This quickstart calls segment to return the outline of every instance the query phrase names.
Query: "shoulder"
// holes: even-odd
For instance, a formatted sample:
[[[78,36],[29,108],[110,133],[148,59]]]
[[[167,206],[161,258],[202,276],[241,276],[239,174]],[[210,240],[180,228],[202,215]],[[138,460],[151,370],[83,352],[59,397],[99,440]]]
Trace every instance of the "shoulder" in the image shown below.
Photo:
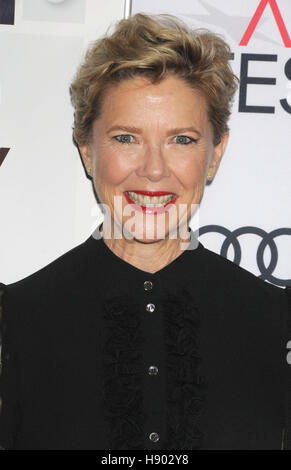
[[[202,252],[207,268],[207,279],[211,279],[211,290],[221,297],[219,293],[221,293],[224,301],[229,301],[249,309],[263,307],[266,311],[282,311],[284,316],[288,307],[288,292],[290,296],[290,288],[280,287],[264,280],[254,274],[241,266],[222,256],[206,248],[202,244],[203,248]]]
[[[88,253],[83,242],[63,254],[39,270],[16,282],[8,284],[0,283],[0,337],[4,338],[11,343],[12,337],[16,348],[22,351],[28,347],[28,343],[33,344],[38,341],[41,349],[41,343],[45,337],[55,337],[57,324],[59,329],[64,329],[68,327],[68,322],[77,319],[86,299],[82,289],[86,289],[87,276],[92,275],[91,270],[88,274]]]
[[[59,293],[64,292],[69,288],[73,288],[73,284],[78,282],[86,268],[87,257],[84,247],[85,241],[69,250],[37,271],[18,281],[8,284],[0,283],[0,287],[2,294],[2,302],[12,315],[12,310],[19,310],[20,307],[25,307],[27,311],[32,304],[43,304],[43,305]]]
[[[267,366],[274,363],[278,368],[285,364],[286,346],[291,336],[291,299],[290,288],[277,286],[263,280],[247,270],[222,256],[204,248],[204,261],[207,268],[204,285],[200,282],[201,292],[198,296],[206,326],[205,331],[209,337],[206,342],[211,350],[215,343],[217,352],[225,347],[229,354],[235,354],[240,357],[243,363],[246,355],[260,367],[264,364]],[[261,359],[261,365],[254,358]]]

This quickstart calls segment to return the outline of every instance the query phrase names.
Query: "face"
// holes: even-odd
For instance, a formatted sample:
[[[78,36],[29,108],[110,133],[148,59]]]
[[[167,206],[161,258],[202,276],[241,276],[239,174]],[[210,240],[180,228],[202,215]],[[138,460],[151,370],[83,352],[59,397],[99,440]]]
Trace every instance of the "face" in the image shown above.
[[[207,116],[206,100],[197,90],[193,90],[178,77],[170,76],[158,84],[152,84],[143,77],[135,77],[112,87],[106,92],[100,116],[93,122],[93,138],[90,144],[79,147],[85,166],[91,167],[94,185],[100,201],[108,207],[112,219],[123,234],[129,234],[136,242],[155,242],[179,231],[179,227],[186,225],[202,198],[208,170],[215,174],[222,157],[228,138],[227,133],[217,146],[213,146],[213,130]],[[165,193],[159,200],[159,192]],[[158,210],[153,205],[159,204]]]

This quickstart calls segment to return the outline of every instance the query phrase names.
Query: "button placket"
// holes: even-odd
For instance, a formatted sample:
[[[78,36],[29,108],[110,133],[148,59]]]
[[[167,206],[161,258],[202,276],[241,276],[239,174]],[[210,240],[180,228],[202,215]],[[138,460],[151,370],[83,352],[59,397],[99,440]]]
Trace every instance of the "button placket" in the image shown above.
[[[145,291],[152,291],[153,287],[153,282],[149,280],[145,280],[143,286]],[[148,303],[146,306],[146,311],[151,313],[154,312],[155,308],[155,305],[152,303]]]
[[[153,285],[152,281],[146,280],[148,281],[144,281],[144,290],[147,291],[152,291]],[[155,366],[150,366],[148,370],[148,374],[151,375],[157,375],[158,373],[158,368]],[[146,311],[151,313],[154,312],[155,308],[155,305],[152,303],[148,303],[146,306]]]
[[[157,346],[160,345],[160,338],[156,334],[159,329],[160,320],[158,308],[156,303],[152,301],[155,297],[154,288],[158,288],[152,280],[145,280],[143,283],[143,288],[145,292],[144,301],[145,299],[144,310],[144,316],[145,328],[147,332],[147,347],[144,364],[146,369],[145,372],[149,378],[145,380],[150,388],[147,389],[149,394],[146,397],[146,408],[148,415],[148,424],[145,430],[146,434],[146,438],[149,444],[148,449],[158,449],[161,444],[161,418],[158,418],[161,405],[156,399],[160,394],[162,384],[158,365],[160,362],[160,348],[156,349]],[[156,313],[150,316],[154,312]]]

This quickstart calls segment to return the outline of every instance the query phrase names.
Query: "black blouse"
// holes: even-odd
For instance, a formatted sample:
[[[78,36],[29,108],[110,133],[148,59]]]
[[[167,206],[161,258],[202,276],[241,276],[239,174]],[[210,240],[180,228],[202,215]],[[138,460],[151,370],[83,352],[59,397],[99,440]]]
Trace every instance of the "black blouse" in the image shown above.
[[[143,271],[121,259],[109,249],[103,239],[96,240],[92,234],[88,239],[35,273],[13,284],[0,284],[2,351],[0,445],[3,449],[91,449],[114,450],[275,449],[291,448],[289,430],[290,374],[286,345],[291,336],[290,321],[291,309],[288,305],[290,289],[282,289],[263,281],[241,267],[204,247],[200,242],[196,249],[183,251],[175,260],[154,274]]]

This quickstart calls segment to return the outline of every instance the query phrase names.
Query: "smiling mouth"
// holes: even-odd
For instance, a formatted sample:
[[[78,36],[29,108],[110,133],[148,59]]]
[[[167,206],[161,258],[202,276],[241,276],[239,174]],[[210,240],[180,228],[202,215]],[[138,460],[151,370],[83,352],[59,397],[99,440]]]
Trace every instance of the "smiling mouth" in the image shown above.
[[[126,191],[125,193],[130,202],[138,205],[144,207],[164,207],[175,199],[177,199],[177,195],[173,193],[161,192],[139,191],[140,192],[132,191]]]

